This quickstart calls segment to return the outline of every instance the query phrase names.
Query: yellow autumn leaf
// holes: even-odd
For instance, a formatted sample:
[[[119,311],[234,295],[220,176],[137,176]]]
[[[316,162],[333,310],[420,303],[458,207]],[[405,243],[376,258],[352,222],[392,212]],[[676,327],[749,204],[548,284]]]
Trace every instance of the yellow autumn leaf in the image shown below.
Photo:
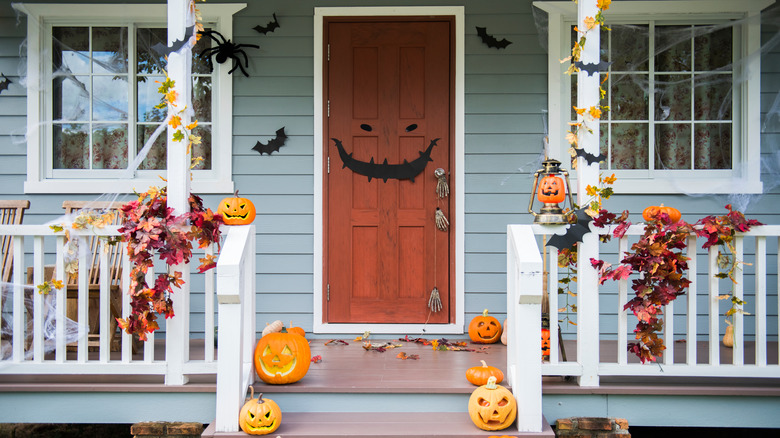
[[[169,122],[169,124],[173,129],[177,129],[180,125],[181,127],[181,117],[179,116],[172,116]]]
[[[578,115],[583,115],[585,113],[586,109],[584,108],[579,108],[575,106],[573,106],[573,108]]]
[[[609,9],[610,5],[612,0],[597,0],[597,8],[602,10],[606,10]]]
[[[166,93],[165,96],[166,99],[169,103],[170,104],[175,106],[175,102],[178,96],[178,94],[176,90],[172,89]]]
[[[595,119],[599,119],[601,115],[601,111],[599,108],[595,107],[590,107],[589,110],[589,115]]]
[[[587,185],[586,190],[587,195],[590,196],[596,196],[597,192],[597,188],[593,186],[589,185]]]
[[[187,131],[188,130],[191,130],[198,126],[198,121],[196,120],[190,124],[186,126]]]
[[[614,173],[612,175],[603,179],[603,182],[606,184],[612,184],[616,181],[616,177]]]
[[[571,132],[567,132],[566,134],[566,138],[567,142],[572,145],[576,145],[578,141],[577,135]]]
[[[586,27],[586,29],[590,30],[594,28],[596,25],[596,20],[592,17],[587,16],[583,21]]]

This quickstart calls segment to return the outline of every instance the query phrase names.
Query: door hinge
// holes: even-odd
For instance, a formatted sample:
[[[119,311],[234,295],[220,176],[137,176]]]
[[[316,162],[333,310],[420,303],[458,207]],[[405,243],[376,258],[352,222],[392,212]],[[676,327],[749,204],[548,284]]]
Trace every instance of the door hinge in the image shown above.
[[[327,103],[327,117],[330,117],[330,101],[328,98]]]
[[[327,174],[331,173],[330,172],[330,158],[328,155],[327,160]]]
[[[330,299],[330,286],[331,285],[327,284],[327,293],[326,300],[329,301]]]
[[[330,44],[328,44],[327,47],[327,61],[330,61]]]

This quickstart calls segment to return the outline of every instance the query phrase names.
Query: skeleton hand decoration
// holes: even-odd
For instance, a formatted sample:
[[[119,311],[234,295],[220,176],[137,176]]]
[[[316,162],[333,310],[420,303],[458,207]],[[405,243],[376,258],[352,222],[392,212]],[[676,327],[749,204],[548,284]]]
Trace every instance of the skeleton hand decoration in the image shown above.
[[[429,300],[428,306],[434,314],[442,309],[442,304],[438,288],[434,287],[431,293]]]
[[[447,231],[449,226],[449,222],[445,216],[443,211],[437,207],[435,214],[435,220],[436,226],[439,230],[443,231]]]
[[[436,192],[439,198],[443,198],[449,195],[449,189],[445,170],[441,168],[437,168],[434,172],[434,176],[438,179],[437,180]]]

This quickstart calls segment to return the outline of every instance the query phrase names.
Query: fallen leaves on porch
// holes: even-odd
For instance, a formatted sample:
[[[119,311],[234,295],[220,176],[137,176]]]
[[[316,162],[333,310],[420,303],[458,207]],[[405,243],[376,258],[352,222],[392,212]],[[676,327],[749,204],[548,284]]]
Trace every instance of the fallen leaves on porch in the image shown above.
[[[377,344],[373,344],[369,342],[365,342],[363,345],[363,348],[368,351],[384,352],[388,349],[398,348],[404,346],[401,344],[395,344],[388,342]]]
[[[318,363],[322,362],[322,356],[320,355],[316,355],[311,358],[311,362],[314,363]]]
[[[405,360],[409,359],[413,360],[417,360],[419,359],[419,355],[415,354],[408,355],[404,352],[399,352],[396,357],[402,360]]]
[[[330,340],[326,341],[324,345],[328,346],[329,345],[349,345],[346,341],[337,339],[332,339]]]
[[[426,346],[431,345],[435,351],[462,351],[482,353],[486,353],[490,346],[483,346],[477,349],[473,348],[469,348],[469,344],[464,341],[449,341],[448,339],[444,338],[434,340],[430,340],[423,338],[412,338],[407,335],[403,338],[399,338],[400,341],[418,343]]]

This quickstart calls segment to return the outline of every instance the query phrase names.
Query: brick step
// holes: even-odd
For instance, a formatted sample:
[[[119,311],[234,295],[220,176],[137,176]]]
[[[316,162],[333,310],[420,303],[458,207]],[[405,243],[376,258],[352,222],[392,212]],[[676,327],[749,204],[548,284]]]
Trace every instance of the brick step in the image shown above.
[[[513,427],[500,431],[484,431],[477,428],[472,422],[464,408],[464,412],[394,412],[390,413],[374,412],[343,412],[283,413],[282,423],[279,428],[268,436],[272,437],[295,438],[365,437],[384,438],[446,437],[461,438],[481,438],[504,435],[520,438],[554,438],[555,434],[545,419],[542,433],[520,433]],[[251,436],[242,432],[234,433],[216,433],[213,422],[204,430],[202,438],[234,438]]]

